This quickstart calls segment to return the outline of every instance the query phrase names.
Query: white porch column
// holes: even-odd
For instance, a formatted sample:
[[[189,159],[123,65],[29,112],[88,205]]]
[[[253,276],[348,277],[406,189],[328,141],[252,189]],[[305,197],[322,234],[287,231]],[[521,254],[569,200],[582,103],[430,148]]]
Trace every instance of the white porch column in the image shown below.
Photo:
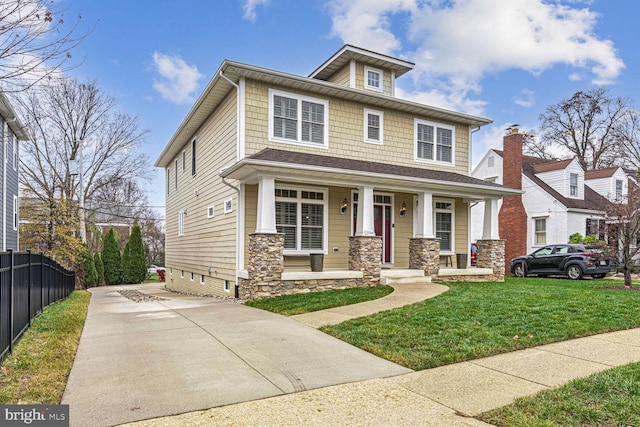
[[[375,236],[374,217],[374,206],[373,202],[374,198],[372,186],[368,186],[364,187],[358,187],[358,206],[356,222],[356,231],[355,236]]]
[[[491,198],[489,199],[485,199],[484,204],[484,213],[483,230],[482,239],[487,240],[494,240],[499,239],[498,230],[498,199]]]
[[[275,215],[275,179],[272,177],[260,177],[258,185],[258,199],[257,208],[256,233],[277,233]]]
[[[418,194],[417,213],[417,217],[415,235],[416,238],[435,238],[433,227],[433,210],[432,193],[420,192]]]

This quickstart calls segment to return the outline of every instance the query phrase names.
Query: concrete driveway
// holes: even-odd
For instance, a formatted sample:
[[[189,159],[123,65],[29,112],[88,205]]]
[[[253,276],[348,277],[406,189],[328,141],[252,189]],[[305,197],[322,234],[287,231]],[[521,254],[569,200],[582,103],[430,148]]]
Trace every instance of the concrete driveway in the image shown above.
[[[213,298],[193,297],[168,292],[162,289],[163,284],[115,286],[94,288],[86,322],[62,403],[70,405],[71,426],[105,426],[226,405],[357,381],[394,376],[413,371],[379,358],[292,319],[232,302]],[[137,291],[152,297],[138,303],[121,295],[120,290]]]

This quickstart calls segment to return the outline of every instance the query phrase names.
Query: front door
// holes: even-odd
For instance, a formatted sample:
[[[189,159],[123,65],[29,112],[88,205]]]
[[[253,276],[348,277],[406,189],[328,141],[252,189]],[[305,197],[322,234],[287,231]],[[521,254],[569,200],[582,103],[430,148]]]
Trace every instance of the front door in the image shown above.
[[[376,235],[382,237],[382,252],[381,263],[391,263],[391,206],[387,205],[374,205],[374,227]]]

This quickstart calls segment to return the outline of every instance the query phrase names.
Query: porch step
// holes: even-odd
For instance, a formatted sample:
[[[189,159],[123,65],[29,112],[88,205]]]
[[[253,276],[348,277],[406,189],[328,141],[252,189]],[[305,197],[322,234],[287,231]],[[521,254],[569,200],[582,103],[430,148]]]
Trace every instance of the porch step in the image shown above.
[[[380,283],[384,285],[419,283],[431,282],[431,277],[425,276],[424,270],[404,269],[402,270],[399,269],[395,270],[382,270],[380,273]]]

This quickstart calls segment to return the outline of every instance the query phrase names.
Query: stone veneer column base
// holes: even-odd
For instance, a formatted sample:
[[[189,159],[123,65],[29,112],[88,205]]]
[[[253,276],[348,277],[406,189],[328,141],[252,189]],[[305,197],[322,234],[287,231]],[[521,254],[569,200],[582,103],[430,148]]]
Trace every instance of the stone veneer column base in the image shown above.
[[[377,286],[380,282],[380,277],[382,250],[382,236],[353,236],[349,238],[349,270],[362,271],[363,275],[360,286]]]
[[[505,240],[496,239],[492,240],[477,240],[477,261],[476,266],[479,268],[489,268],[493,269],[493,276],[491,279],[487,278],[489,280],[503,282],[505,274]]]
[[[426,276],[430,276],[432,279],[436,279],[438,274],[440,257],[440,240],[436,238],[409,238],[409,268],[412,269],[424,270]]]
[[[249,258],[247,267],[248,279],[239,280],[239,298],[247,300],[257,299],[277,295],[281,287],[281,276],[284,269],[284,257],[283,253],[284,245],[284,234],[252,233],[249,237]]]

